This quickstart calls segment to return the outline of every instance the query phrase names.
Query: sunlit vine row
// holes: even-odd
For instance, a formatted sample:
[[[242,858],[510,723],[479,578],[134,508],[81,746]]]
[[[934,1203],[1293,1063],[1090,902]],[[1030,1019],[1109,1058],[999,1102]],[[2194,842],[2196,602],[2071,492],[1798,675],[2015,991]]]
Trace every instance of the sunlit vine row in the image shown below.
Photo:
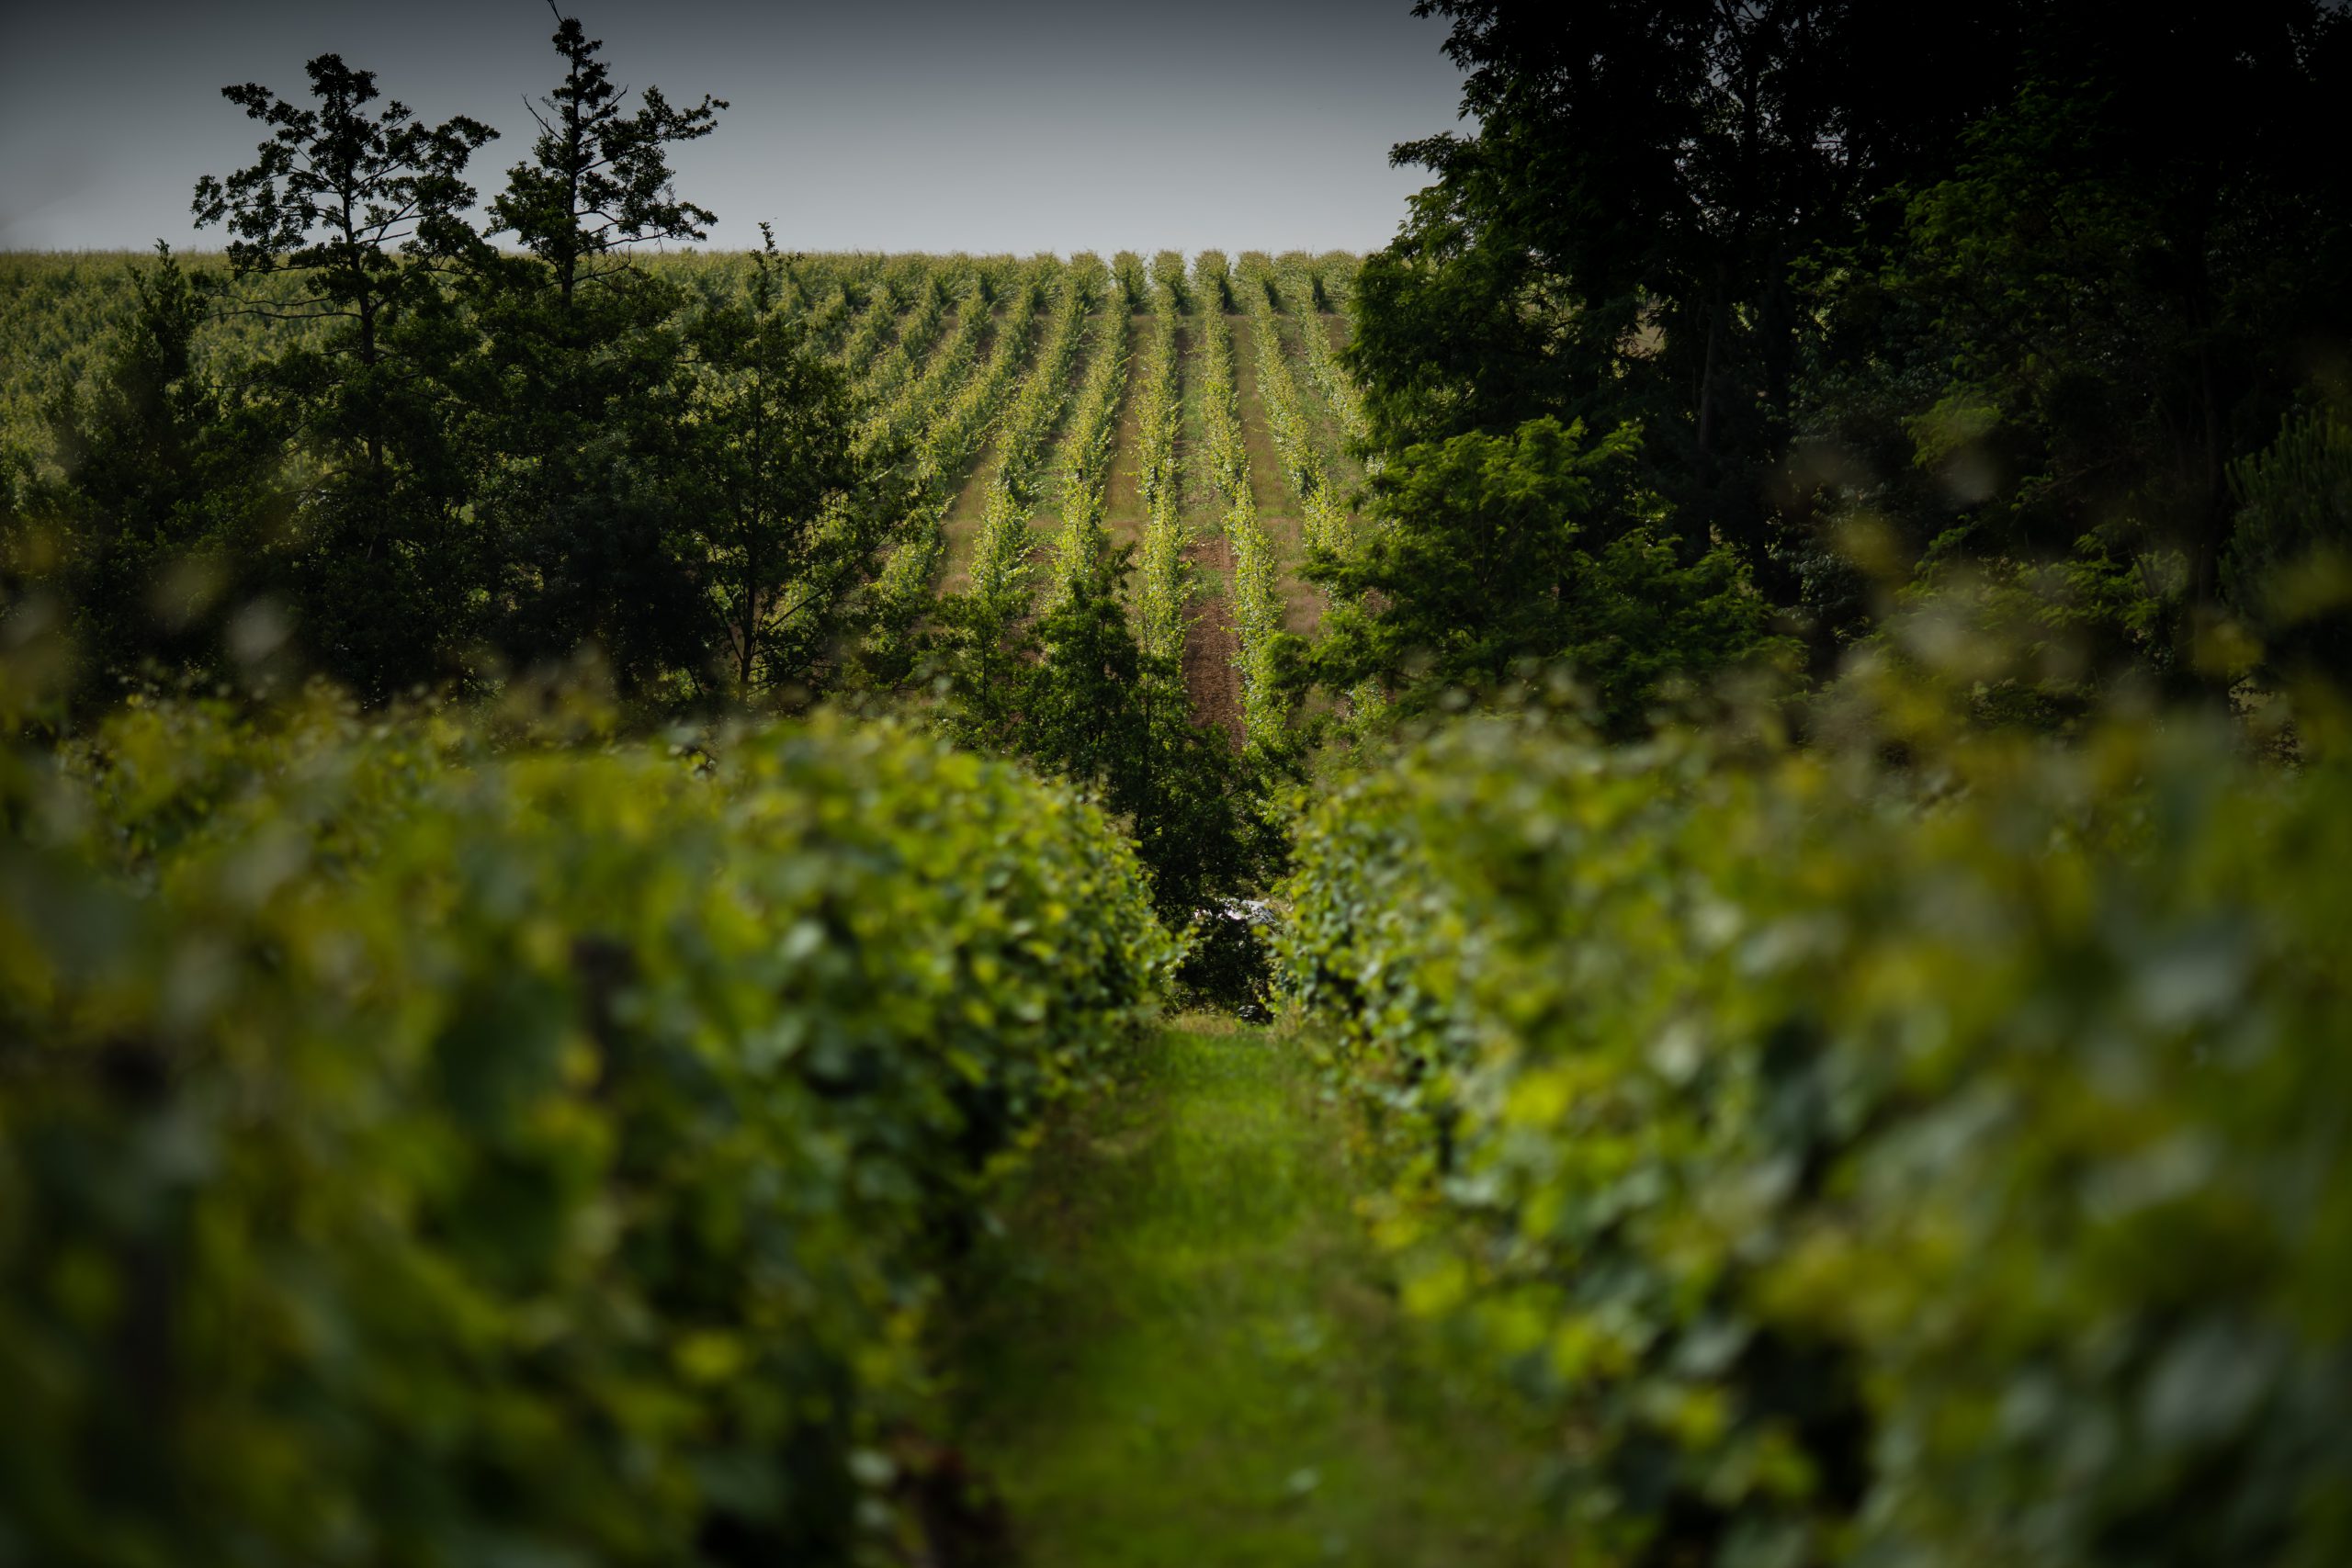
[[[958,275],[953,268],[942,267],[932,270],[914,289],[914,305],[901,325],[893,344],[868,368],[861,372],[855,360],[848,361],[850,370],[858,377],[857,389],[870,405],[888,398],[913,377],[937,343],[958,296]]]
[[[1327,258],[1314,263],[1286,255],[1279,287],[1282,299],[1298,316],[1309,378],[1325,400],[1349,446],[1360,448],[1369,435],[1356,388],[1339,361],[1317,305],[1340,298],[1338,266]],[[1308,505],[1305,532],[1309,544],[1335,551],[1344,549],[1352,537],[1352,529],[1326,469],[1316,501]],[[1388,698],[1376,682],[1363,682],[1348,693],[1347,709],[1361,731],[1372,734],[1385,722]]]
[[[1033,275],[1010,306],[987,360],[933,415],[927,425],[914,465],[916,501],[875,587],[886,626],[901,625],[928,600],[945,550],[944,522],[955,482],[989,429],[991,413],[1001,402],[1027,356],[1045,302],[1049,279],[1043,269]]]
[[[952,301],[957,318],[944,343],[918,377],[905,382],[868,416],[856,444],[861,456],[872,456],[903,434],[925,428],[932,412],[965,384],[980,362],[980,344],[992,320],[982,284],[977,279],[966,279]]]
[[[1142,539],[1136,618],[1139,638],[1148,657],[1173,661],[1181,656],[1189,618],[1191,581],[1182,552],[1188,536],[1181,516],[1181,475],[1177,442],[1182,417],[1182,359],[1177,348],[1184,264],[1181,254],[1163,251],[1153,263],[1153,326],[1142,360],[1137,464],[1146,520]]]
[[[1311,547],[1335,551],[1344,547],[1348,535],[1347,516],[1316,447],[1300,393],[1283,351],[1272,272],[1261,265],[1246,270],[1244,292],[1255,339],[1261,400],[1284,474],[1301,501],[1304,539]],[[1317,323],[1308,319],[1306,335],[1312,337]]]
[[[813,307],[805,318],[809,344],[819,351],[830,353],[833,344],[860,310],[860,291],[845,285]]]
[[[1060,476],[1062,527],[1054,556],[1050,596],[1058,600],[1080,573],[1097,559],[1109,542],[1103,527],[1112,457],[1129,367],[1129,310],[1123,285],[1107,289],[1091,322],[1088,369],[1065,435]]]
[[[846,338],[833,353],[834,360],[855,378],[874,361],[895,322],[900,301],[886,281],[879,281],[871,288],[865,303],[854,317]]]
[[[1092,278],[1075,266],[1062,277],[1051,321],[1035,359],[997,429],[999,465],[985,500],[969,576],[973,595],[986,602],[1005,603],[1019,592],[1025,575],[1031,535],[1029,522],[1048,441],[1069,395],[1069,374],[1077,355]]]
[[[1243,736],[1250,746],[1261,749],[1278,744],[1283,733],[1282,702],[1273,679],[1272,643],[1283,628],[1271,543],[1256,511],[1240,414],[1230,326],[1219,308],[1226,287],[1227,264],[1221,253],[1203,252],[1197,311],[1201,322],[1205,440],[1212,477],[1226,504],[1224,530],[1231,550],[1232,570],[1228,594],[1238,646],[1237,664],[1241,676]]]
[[[1311,285],[1304,284],[1293,293],[1300,317],[1309,378],[1332,412],[1350,446],[1360,446],[1369,440],[1369,427],[1356,386],[1340,363],[1328,332],[1311,307]]]

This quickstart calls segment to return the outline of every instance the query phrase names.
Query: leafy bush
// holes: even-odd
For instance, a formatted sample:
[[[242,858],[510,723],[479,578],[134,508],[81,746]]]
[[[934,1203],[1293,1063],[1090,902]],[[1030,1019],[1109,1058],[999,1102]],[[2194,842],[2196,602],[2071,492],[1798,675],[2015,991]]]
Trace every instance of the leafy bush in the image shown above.
[[[1883,726],[1845,751],[1791,752],[1679,737],[1618,751],[1496,720],[1460,727],[1306,812],[1277,960],[1297,1001],[1338,1027],[1334,1059],[1418,1152],[1381,1223],[1406,1261],[1408,1299],[1482,1342],[1555,1420],[1565,1500],[1592,1562],[1657,1563],[2325,1564],[2352,1558],[2352,1350],[2342,1304],[2352,1278],[2352,1089],[2341,939],[2352,918],[2352,777],[2339,759],[2280,777],[2237,760],[2228,736],[2192,721],[2107,725],[2073,750],[2010,736],[1938,740],[1937,705],[1890,694]]]
[[[2221,571],[2224,592],[2269,648],[2273,662],[2289,670],[2311,668],[2342,682],[2352,675],[2352,418],[2319,412],[2288,422],[2272,446],[2233,465],[2230,477],[2242,511]]]
[[[895,1521],[890,1471],[925,1414],[919,1346],[937,1257],[965,1222],[975,1177],[1148,1000],[1174,963],[1131,852],[1094,809],[1022,773],[883,728],[795,728],[742,735],[712,759],[654,749],[487,753],[479,733],[436,717],[368,726],[322,704],[256,727],[199,705],[136,707],[104,726],[69,767],[30,750],[0,758],[0,1562],[112,1564],[841,1561]]]
[[[1377,682],[1406,714],[1440,705],[1449,691],[1492,692],[1529,662],[1569,661],[1592,687],[1600,719],[1613,736],[1639,734],[1672,677],[1703,682],[1741,663],[1781,661],[1791,649],[1770,631],[1770,611],[1732,554],[1712,547],[1690,559],[1665,525],[1662,507],[1634,482],[1641,433],[1629,424],[1589,441],[1583,425],[1543,417],[1502,436],[1473,433],[1403,449],[1371,481],[1371,507],[1381,522],[1351,555],[1315,549],[1305,574],[1331,595],[1327,637],[1310,658],[1312,677],[1335,693]]]

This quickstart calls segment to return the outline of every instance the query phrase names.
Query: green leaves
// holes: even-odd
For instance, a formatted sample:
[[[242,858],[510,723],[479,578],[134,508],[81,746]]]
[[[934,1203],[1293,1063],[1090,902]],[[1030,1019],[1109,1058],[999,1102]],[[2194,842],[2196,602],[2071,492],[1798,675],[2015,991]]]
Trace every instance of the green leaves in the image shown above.
[[[2110,724],[2075,750],[1913,729],[1902,740],[1932,801],[1878,770],[1880,739],[1855,735],[1849,751],[1726,756],[1685,737],[1610,752],[1498,722],[1465,725],[1306,813],[1279,958],[1294,995],[1343,1032],[1334,1064],[1417,1154],[1380,1224],[1406,1268],[1408,1300],[1473,1334],[1559,1427],[1577,1529],[1602,1560],[2188,1564],[2249,1558],[2317,1565],[2352,1547],[2352,1521],[2329,1502],[2347,1462],[2341,1315],[2315,1306],[2352,1273],[2343,1120],[2352,1103],[2335,964],[2352,780],[2334,760],[2283,780],[2236,761],[2227,738],[2177,715],[2163,727]]]
[[[328,705],[244,727],[210,709],[172,706],[122,715],[64,771],[22,749],[0,753],[0,1370],[16,1399],[0,1447],[0,1512],[21,1551],[96,1563],[478,1560],[485,1551],[669,1565],[727,1538],[797,1561],[847,1558],[871,1497],[852,1461],[927,1409],[915,1350],[934,1292],[933,1239],[961,1225],[978,1173],[1164,985],[1175,957],[1125,840],[1067,792],[890,730],[819,725],[713,739],[715,767],[657,748],[484,756],[478,735],[443,719],[363,726]]]
[[[1139,368],[1137,470],[1147,513],[1140,551],[1140,579],[1134,606],[1139,643],[1148,658],[1170,666],[1182,657],[1193,586],[1183,554],[1190,535],[1182,518],[1178,440],[1182,423],[1182,361],[1178,350],[1179,316],[1182,307],[1183,260],[1179,253],[1162,252],[1152,261],[1153,330]]]
[[[1315,655],[1315,677],[1336,693],[1371,681],[1401,696],[1407,709],[1430,705],[1449,690],[1491,692],[1529,663],[1567,662],[1596,690],[1604,728],[1618,736],[1638,733],[1669,677],[1703,680],[1732,665],[1777,651],[1767,633],[1768,609],[1730,552],[1717,547],[1690,561],[1659,520],[1657,504],[1633,479],[1641,433],[1626,425],[1589,441],[1581,426],[1539,418],[1501,437],[1474,434],[1408,448],[1372,479],[1373,507],[1382,522],[1351,555],[1317,551],[1307,573],[1333,596],[1328,637]]]
[[[1229,598],[1238,648],[1235,661],[1241,675],[1242,728],[1246,744],[1260,757],[1279,753],[1286,743],[1290,705],[1277,674],[1276,651],[1284,632],[1283,603],[1276,580],[1272,544],[1257,513],[1233,359],[1232,330],[1225,313],[1237,308],[1230,271],[1223,253],[1203,252],[1195,261],[1204,390],[1204,443],[1211,478],[1226,504],[1223,526],[1232,560]]]

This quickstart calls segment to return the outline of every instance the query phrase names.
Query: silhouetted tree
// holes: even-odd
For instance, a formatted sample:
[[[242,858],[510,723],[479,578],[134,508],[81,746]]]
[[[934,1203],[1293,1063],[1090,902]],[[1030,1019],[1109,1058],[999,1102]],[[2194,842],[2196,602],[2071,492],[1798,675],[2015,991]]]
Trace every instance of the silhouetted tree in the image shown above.
[[[494,232],[513,232],[525,253],[484,272],[479,304],[488,344],[472,399],[477,506],[503,548],[492,598],[496,642],[510,661],[526,665],[568,658],[585,642],[599,646],[626,691],[649,692],[675,671],[701,671],[708,658],[709,582],[692,520],[676,502],[693,461],[682,419],[687,394],[681,292],[630,263],[628,251],[641,243],[701,238],[712,214],[675,196],[668,157],[671,145],[708,134],[723,104],[710,98],[682,110],[649,86],[633,113],[577,19],[560,17],[553,40],[565,74],[534,110],[542,129],[530,162],[516,164],[492,207]]]
[[[496,133],[463,116],[429,127],[396,100],[369,112],[379,96],[375,76],[328,53],[308,62],[313,106],[297,106],[252,83],[222,89],[224,96],[273,130],[253,164],[223,179],[199,180],[193,207],[199,226],[225,225],[236,279],[286,276],[295,284],[288,304],[247,297],[238,308],[318,323],[318,335],[276,355],[266,374],[312,466],[288,561],[299,624],[311,653],[332,673],[369,697],[457,672],[469,637],[477,555],[458,518],[463,475],[449,440],[448,370],[471,342],[447,286],[448,265],[478,256],[482,243],[464,218],[476,195],[463,176],[471,155]]]
[[[513,232],[524,248],[546,265],[556,295],[568,308],[582,286],[628,271],[620,254],[639,243],[667,240],[701,240],[716,215],[675,195],[668,149],[709,135],[727,102],[706,96],[694,107],[674,107],[657,87],[646,87],[633,114],[625,110],[628,90],[612,83],[599,39],[588,39],[580,22],[559,12],[554,45],[565,63],[565,80],[530,109],[542,132],[533,146],[533,160],[511,168],[507,186],[492,202],[493,233]]]
[[[2323,157],[2352,79],[2352,13],[2324,0],[2274,0],[2159,15],[2114,0],[2051,7],[2016,0],[1962,0],[1927,17],[1855,0],[1424,0],[1419,14],[1446,17],[1475,130],[1400,145],[1393,157],[1433,171],[1397,240],[1363,267],[1351,348],[1376,446],[1390,454],[1469,433],[1500,437],[1540,417],[1642,429],[1644,481],[1665,501],[1686,563],[1723,542],[1776,600],[1806,608],[1821,658],[1869,627],[1874,599],[1834,543],[1858,519],[1886,543],[1879,576],[1980,562],[2007,579],[2072,584],[2055,616],[2133,658],[2172,661],[2215,592],[2233,514],[2227,465],[2267,441],[2286,410],[2352,359],[2352,311],[2334,281],[2352,262],[2352,189]]]

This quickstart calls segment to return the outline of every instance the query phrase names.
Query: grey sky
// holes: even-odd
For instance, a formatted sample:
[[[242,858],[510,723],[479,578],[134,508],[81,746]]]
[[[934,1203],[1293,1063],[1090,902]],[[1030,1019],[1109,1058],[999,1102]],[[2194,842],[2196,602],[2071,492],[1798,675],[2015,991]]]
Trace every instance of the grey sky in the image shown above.
[[[681,192],[720,214],[713,244],[747,245],[764,217],[789,248],[886,250],[1368,249],[1386,243],[1423,173],[1387,167],[1390,144],[1454,126],[1460,76],[1440,52],[1444,24],[1411,17],[1408,0],[1198,0],[1145,5],[879,0],[825,7],[751,0],[581,1],[578,11],[624,82],[689,98],[707,91],[733,102],[716,136],[680,155]],[[334,51],[430,118],[468,112],[503,130],[475,170],[486,191],[528,150],[522,98],[556,79],[546,0],[278,0],[277,4],[0,3],[0,249],[218,246],[189,226],[190,186],[246,163],[262,130],[218,96],[222,84],[251,79],[298,97],[305,58]]]

